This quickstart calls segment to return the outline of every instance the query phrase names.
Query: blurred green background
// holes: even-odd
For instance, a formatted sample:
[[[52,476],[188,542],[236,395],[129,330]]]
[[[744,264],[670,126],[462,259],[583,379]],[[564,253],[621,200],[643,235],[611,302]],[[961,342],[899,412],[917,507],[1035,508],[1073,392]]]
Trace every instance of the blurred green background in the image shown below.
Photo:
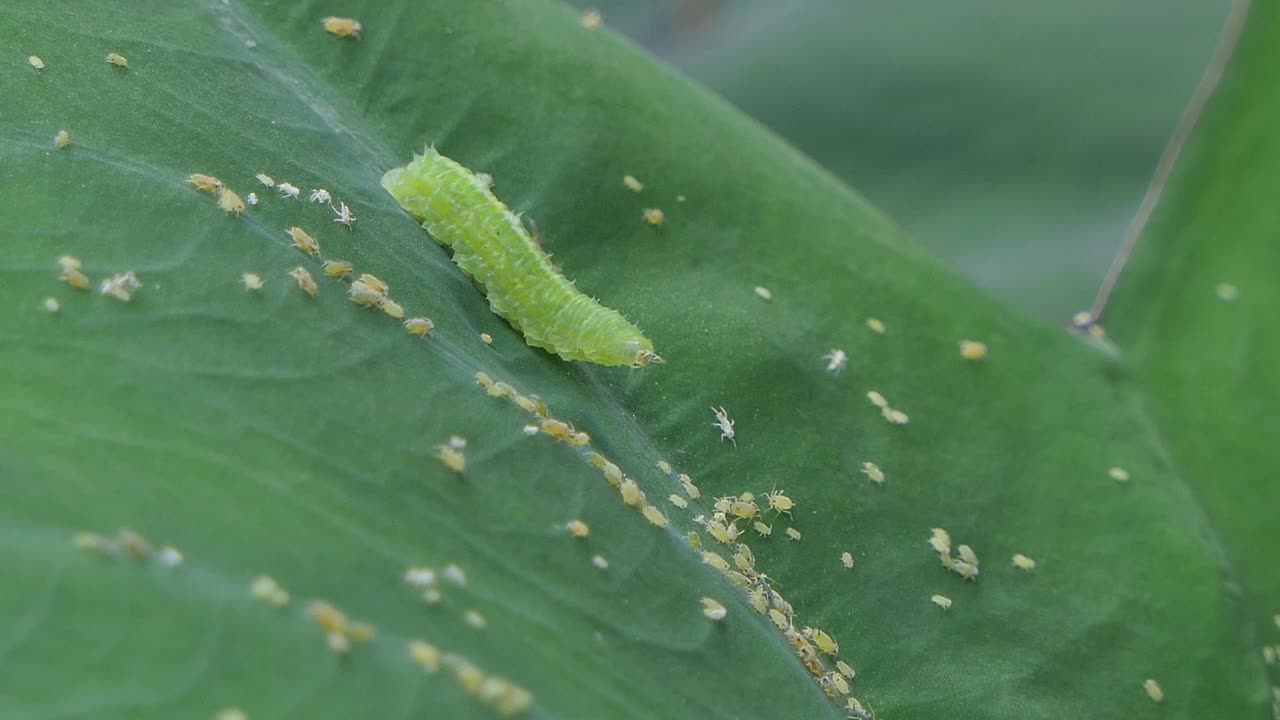
[[[800,148],[892,216],[921,242],[987,289],[1026,312],[1060,321],[1089,305],[1164,146],[1214,50],[1230,0],[1077,0],[1073,2],[983,0],[961,3],[911,3],[864,0],[572,0],[577,7],[599,9],[606,23],[720,94]]]

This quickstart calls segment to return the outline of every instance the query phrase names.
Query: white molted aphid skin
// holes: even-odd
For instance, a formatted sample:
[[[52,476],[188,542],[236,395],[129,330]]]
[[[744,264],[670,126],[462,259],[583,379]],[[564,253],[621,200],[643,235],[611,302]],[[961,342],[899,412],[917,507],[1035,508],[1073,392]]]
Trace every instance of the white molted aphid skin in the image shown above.
[[[251,206],[256,206],[259,202],[259,198],[255,192],[251,192],[247,195],[246,200],[247,204]]]
[[[42,306],[46,312],[55,313],[59,311],[60,307],[59,301],[55,298],[51,297],[47,297],[42,302]]]
[[[939,607],[945,610],[949,609],[952,605],[952,600],[946,596],[938,594],[935,594],[930,597],[932,602]]]
[[[331,204],[332,198],[329,192],[321,187],[313,190],[310,194],[309,199],[310,202],[320,204]]]
[[[435,571],[430,568],[411,568],[406,571],[404,578],[405,583],[415,587],[420,587],[422,588],[435,586],[437,579]]]
[[[826,368],[828,372],[838,373],[844,370],[847,364],[847,354],[842,349],[833,349],[821,358],[827,363]]]
[[[46,68],[44,61],[39,57],[34,55],[28,56],[28,62],[35,70],[40,71]]]
[[[597,568],[601,570],[607,570],[609,565],[607,559],[600,555],[595,555],[592,559],[592,564]]]
[[[1127,482],[1130,478],[1129,472],[1123,468],[1117,466],[1109,468],[1108,475],[1114,480],[1118,482]]]
[[[717,622],[723,620],[727,615],[727,609],[724,605],[710,597],[702,597],[701,601],[703,608],[703,614],[709,619]]]
[[[1025,555],[1019,553],[1012,556],[1012,564],[1016,567],[1024,571],[1030,572],[1036,568],[1037,564],[1035,560]]]
[[[721,440],[730,440],[736,448],[735,430],[734,427],[735,423],[729,417],[724,407],[717,408],[713,406],[712,410],[715,416],[715,421],[712,426],[718,428],[721,432]]]
[[[255,177],[260,183],[266,187],[274,187],[276,184],[274,179],[267,175],[263,173],[258,173]]]
[[[64,129],[63,130],[59,130],[54,139],[55,148],[64,149],[70,145],[71,139],[69,132]]]
[[[466,586],[467,582],[466,575],[462,568],[455,564],[450,564],[444,569],[443,574],[444,578],[460,586]]]
[[[299,188],[289,183],[285,182],[283,183],[279,183],[276,187],[282,197],[294,198],[298,198],[300,194]]]
[[[340,203],[338,208],[333,209],[337,217],[334,218],[333,222],[341,224],[350,229],[356,219],[348,207],[345,203]]]

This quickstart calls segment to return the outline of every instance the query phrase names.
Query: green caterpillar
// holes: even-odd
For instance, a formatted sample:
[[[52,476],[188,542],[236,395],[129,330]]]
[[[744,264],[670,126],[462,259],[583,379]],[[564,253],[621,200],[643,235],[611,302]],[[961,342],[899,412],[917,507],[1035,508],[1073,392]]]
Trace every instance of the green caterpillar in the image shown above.
[[[552,264],[548,255],[535,243],[517,216],[491,192],[489,179],[476,174],[430,147],[406,166],[385,172],[380,182],[404,210],[421,223],[436,241],[452,249],[454,262],[484,289],[492,310],[522,333],[528,344],[554,353],[566,360],[579,360],[610,366],[644,367],[651,362],[663,362],[641,331],[620,314],[578,291]]]

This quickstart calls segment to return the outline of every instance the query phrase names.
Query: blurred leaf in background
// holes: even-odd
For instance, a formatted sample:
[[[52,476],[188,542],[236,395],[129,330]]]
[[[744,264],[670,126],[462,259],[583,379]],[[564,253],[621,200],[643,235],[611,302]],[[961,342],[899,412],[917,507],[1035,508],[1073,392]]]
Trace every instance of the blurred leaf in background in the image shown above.
[[[1216,45],[1231,0],[1082,0],[1070,3],[984,0],[962,3],[833,2],[829,0],[573,0],[577,6],[599,8],[608,26],[629,36],[722,95],[824,165],[980,285],[1027,311],[1058,321],[1088,306],[1151,176],[1153,168]]]

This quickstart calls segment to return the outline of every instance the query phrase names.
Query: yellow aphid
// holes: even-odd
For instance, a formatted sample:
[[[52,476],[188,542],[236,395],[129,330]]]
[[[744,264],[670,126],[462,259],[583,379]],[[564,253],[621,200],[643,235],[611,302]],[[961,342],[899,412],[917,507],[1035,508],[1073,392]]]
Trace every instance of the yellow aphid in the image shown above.
[[[702,551],[702,559],[704,563],[722,572],[728,572],[731,568],[727,560],[717,553],[710,551]]]
[[[328,632],[326,635],[326,644],[329,650],[337,655],[344,655],[350,651],[350,640],[348,636],[340,632]]]
[[[35,55],[28,56],[28,62],[32,67],[38,71],[44,70],[46,66],[43,60],[39,57]]]
[[[736,523],[727,525],[719,520],[713,520],[707,523],[706,528],[709,534],[720,543],[725,544],[730,544],[736,542],[737,536],[737,532]]]
[[[771,535],[772,527],[760,521],[754,521],[752,525],[755,531],[762,537],[768,537]]]
[[[852,667],[842,660],[838,660],[835,664],[838,672],[845,677],[851,679],[856,678],[856,673]]]
[[[930,597],[932,602],[939,607],[945,610],[949,609],[952,605],[952,600],[946,596],[938,594],[935,594]]]
[[[871,403],[878,408],[884,409],[888,407],[888,402],[882,394],[873,390],[867,393],[866,396]]]
[[[602,26],[602,16],[597,10],[586,10],[581,17],[581,26],[589,30],[595,30]]]
[[[884,484],[886,480],[886,476],[882,470],[876,463],[867,461],[863,463],[861,472],[874,482],[878,484]]]
[[[487,373],[481,372],[476,372],[474,376],[478,384],[480,384],[486,390],[494,385],[494,380]]]
[[[115,52],[111,52],[106,57],[106,62],[107,62],[117,67],[128,68],[129,64],[127,58]]]
[[[240,708],[226,708],[221,710],[214,716],[214,720],[249,720],[248,714]]]
[[[260,183],[266,187],[273,187],[276,185],[276,181],[270,176],[263,173],[259,173],[254,176]]]
[[[709,619],[713,621],[722,621],[727,615],[727,610],[725,606],[719,602],[709,597],[702,597],[701,601],[703,608],[702,613]]]
[[[426,336],[433,330],[433,324],[431,319],[418,317],[408,319],[404,321],[403,325],[409,334],[417,336]]]
[[[815,645],[823,652],[829,655],[834,655],[838,654],[839,650],[838,642],[823,630],[817,629],[812,632],[811,638]]]
[[[65,255],[60,257],[57,262],[61,270],[65,271],[74,270],[80,270],[82,266],[81,260],[73,256],[67,256]]]
[[[111,296],[122,302],[129,302],[134,292],[141,288],[141,282],[133,271],[129,271],[114,275],[102,282],[99,289],[101,294]]]
[[[749,547],[745,545],[740,545],[738,551],[733,555],[734,565],[743,573],[751,573],[755,571],[755,558]]]
[[[960,354],[964,359],[973,361],[982,360],[987,356],[988,348],[985,343],[966,339],[961,341],[959,345]]]
[[[437,455],[438,459],[449,469],[455,473],[462,474],[466,468],[466,458],[462,449],[448,445],[443,445],[438,448]]]
[[[846,551],[841,554],[840,559],[843,566],[847,569],[851,569],[855,566],[855,561],[851,553]]]
[[[300,227],[294,226],[287,229],[285,232],[292,240],[291,246],[299,249],[308,255],[314,257],[320,253],[320,247],[317,240]],[[328,263],[326,263],[326,272],[328,272]]]
[[[645,505],[642,509],[642,515],[653,525],[660,528],[666,528],[669,523],[668,518],[656,507],[652,505]]]
[[[670,463],[664,459],[660,459],[657,463],[657,467],[665,474],[670,475],[674,471]]]
[[[619,467],[615,464],[611,462],[607,462],[602,469],[602,473],[609,484],[615,487],[620,487],[624,479],[624,475]]]
[[[590,532],[589,526],[581,520],[575,519],[568,522],[565,527],[573,538],[584,538],[588,536]]]
[[[441,591],[437,588],[432,587],[424,589],[421,598],[424,604],[431,606],[437,605],[442,601],[443,597]]]
[[[361,23],[353,18],[349,18],[329,16],[321,19],[323,26],[326,31],[340,38],[354,37],[358,37],[362,29]]]
[[[348,621],[346,615],[331,604],[322,600],[312,601],[308,608],[308,617],[327,632],[345,635],[348,628]]]
[[[357,278],[360,282],[364,283],[380,295],[385,295],[389,294],[389,285],[376,276],[368,273],[363,273]]]
[[[980,573],[978,566],[963,560],[951,560],[948,558],[944,558],[944,565],[948,567],[951,571],[961,575],[964,580],[974,580]]]
[[[886,327],[884,323],[878,319],[873,317],[868,317],[866,320],[866,325],[874,332],[881,335],[885,334],[886,330]]]
[[[212,192],[220,190],[224,187],[223,182],[219,179],[213,176],[196,173],[188,176],[187,182],[195,186],[197,190]]]
[[[1035,560],[1025,555],[1019,553],[1012,556],[1012,564],[1019,569],[1029,572],[1034,570],[1036,568],[1037,564]]]
[[[699,487],[698,489],[690,476],[686,474],[679,474],[678,479],[682,485],[685,494],[691,499],[698,499],[701,495]]]
[[[623,178],[623,183],[628,189],[638,193],[642,191],[644,187],[642,183],[636,178],[630,175],[625,175]]]
[[[299,265],[287,273],[295,279],[298,287],[309,295],[315,297],[318,293],[318,287],[309,271]]]
[[[241,281],[247,291],[259,291],[263,286],[263,279],[256,273],[247,272],[242,274]]]
[[[750,520],[758,515],[759,507],[753,502],[747,502],[739,500],[731,501],[729,512],[736,517]]]
[[[359,643],[366,643],[372,641],[376,636],[376,628],[370,623],[363,621],[359,621],[352,624],[350,628],[349,635],[351,639]]]
[[[595,567],[601,570],[607,570],[609,566],[607,559],[600,555],[594,555],[591,561]]]
[[[64,269],[59,276],[61,280],[76,289],[83,290],[88,290],[90,286],[90,282],[87,276],[77,269]]]
[[[350,275],[354,271],[354,267],[351,262],[342,260],[329,260],[324,262],[323,269],[327,276],[335,278],[344,278]],[[315,252],[319,252],[318,243],[315,247]]]
[[[772,608],[767,612],[771,620],[779,629],[786,630],[790,625],[790,621],[785,614],[776,608]]]
[[[574,431],[570,425],[562,421],[551,418],[544,418],[540,420],[540,428],[542,432],[550,436],[555,440],[567,442],[572,438]],[[532,401],[530,401],[530,410],[532,410]]]
[[[837,693],[842,696],[847,695],[852,691],[846,679],[838,673],[833,672],[825,674],[824,678],[835,691]]]
[[[478,630],[486,629],[487,625],[487,619],[481,614],[474,610],[468,610],[464,616],[464,620],[468,626]]]
[[[1269,666],[1274,666],[1277,658],[1275,648],[1271,646],[1263,646],[1263,653],[1264,663]]]
[[[772,293],[768,288],[761,286],[755,286],[753,289],[754,294],[763,300],[767,301],[771,301],[773,297]]]
[[[1219,299],[1225,302],[1232,302],[1239,298],[1239,290],[1235,285],[1228,283],[1219,283],[1215,289],[1215,293]]]
[[[1114,480],[1118,482],[1126,482],[1130,479],[1130,475],[1128,471],[1121,467],[1116,466],[1108,469],[1108,475]]]
[[[624,478],[618,487],[625,505],[632,507],[640,507],[643,503],[645,498],[644,494],[635,482],[629,478]]]
[[[668,496],[668,500],[672,505],[680,509],[686,509],[688,506],[688,502],[682,497],[674,493]]]
[[[42,306],[45,311],[49,313],[57,313],[60,309],[60,304],[58,300],[52,297],[46,297],[42,302]]]
[[[94,533],[85,532],[81,532],[76,534],[74,541],[76,548],[83,552],[89,552],[106,557],[113,557],[116,553],[117,547],[113,541]]]
[[[802,536],[800,531],[793,527],[787,527],[786,532],[788,538],[794,541],[801,541]]]
[[[1155,703],[1162,703],[1165,697],[1162,689],[1158,682],[1154,679],[1148,678],[1143,683],[1143,687],[1150,699]]]
[[[379,303],[379,307],[385,314],[394,319],[400,319],[404,318],[405,312],[403,306],[389,298],[385,298]]]
[[[238,194],[228,188],[224,187],[218,191],[218,199],[217,204],[220,209],[230,214],[237,215],[241,215],[245,210],[245,204]]]
[[[368,284],[360,280],[355,280],[348,289],[348,296],[350,300],[366,308],[380,305],[387,297]]]
[[[70,145],[71,137],[68,131],[64,129],[57,131],[54,140],[54,144],[57,149],[65,149]]]
[[[124,549],[127,554],[136,559],[142,559],[150,555],[151,551],[150,545],[146,539],[138,533],[128,528],[121,528],[117,534],[116,541],[119,546]]]
[[[767,597],[763,588],[757,587],[748,592],[748,599],[754,610],[761,615],[767,614],[768,608],[768,602]]]
[[[939,528],[931,528],[931,537],[929,542],[936,552],[943,554],[949,554],[951,547],[951,539],[949,534],[945,529]]]
[[[643,218],[645,222],[655,226],[661,226],[664,222],[665,218],[665,214],[661,209],[653,208],[648,208],[643,211]]]
[[[570,444],[577,447],[582,447],[590,444],[591,439],[590,435],[584,432],[574,430],[569,440]]]
[[[439,670],[442,655],[437,647],[423,641],[415,640],[407,643],[407,652],[412,662],[428,673],[433,673]]]
[[[978,559],[971,547],[966,544],[962,544],[957,547],[957,552],[961,560],[972,565],[977,566],[980,564]]]
[[[483,343],[490,346],[493,342],[493,338],[490,334],[486,333],[481,333],[480,337]]]
[[[526,412],[532,413],[536,407],[533,399],[517,393],[512,399],[516,405]]]
[[[904,425],[909,423],[909,416],[904,412],[900,410],[886,408],[882,414],[891,423],[899,425]]]
[[[261,575],[253,579],[249,588],[251,596],[256,600],[278,608],[287,606],[290,598],[289,594],[273,577]]]

